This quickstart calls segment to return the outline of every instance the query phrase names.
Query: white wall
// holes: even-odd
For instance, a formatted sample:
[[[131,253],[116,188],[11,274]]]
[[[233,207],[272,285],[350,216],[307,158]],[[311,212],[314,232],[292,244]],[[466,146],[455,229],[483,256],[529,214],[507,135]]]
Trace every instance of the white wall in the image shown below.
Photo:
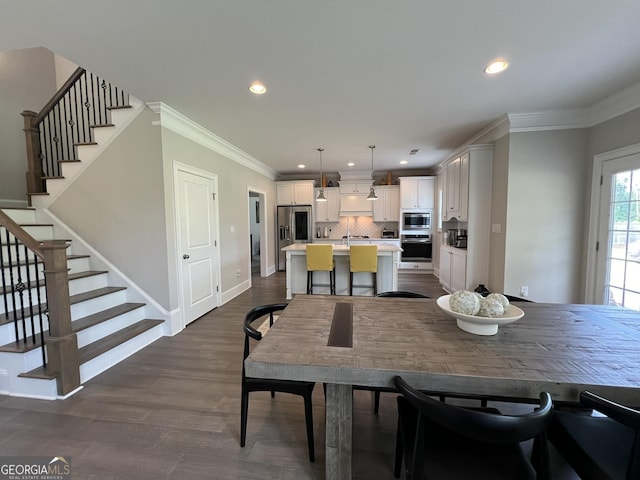
[[[507,200],[509,181],[509,134],[496,141],[493,154],[491,205],[491,225],[500,225],[501,233],[490,233],[490,240],[489,265],[488,289],[493,292],[505,292],[505,247],[506,235],[509,228],[507,221]]]
[[[275,265],[275,245],[268,241],[274,238],[273,230],[275,223],[275,205],[274,186],[272,180],[202,145],[180,135],[167,128],[162,128],[162,146],[166,173],[166,165],[177,161],[218,175],[218,192],[220,219],[221,277],[222,292],[228,292],[247,284],[250,280],[249,262],[249,201],[248,190],[249,186],[267,193],[267,218],[260,220],[267,222],[267,251],[260,254],[267,255],[267,265],[271,266]],[[167,190],[174,180],[166,176]],[[240,277],[236,274],[240,269]]]
[[[52,52],[44,48],[31,48],[4,52],[0,52],[0,186],[0,205],[19,206],[17,202],[27,202],[25,174],[27,170],[24,128],[24,122],[20,112],[26,110],[39,111],[54,94],[57,90],[55,73],[54,56]]]
[[[177,292],[169,286],[170,271],[167,261],[167,244],[166,213],[160,129],[150,124],[157,116],[147,108],[106,149],[51,206],[50,210],[137,284],[168,311],[177,307]]]
[[[504,289],[505,293],[520,296],[520,286],[529,286],[529,298],[535,301],[563,303],[574,303],[582,301],[581,280],[583,276],[582,251],[585,213],[586,209],[585,194],[590,163],[588,156],[588,130],[583,129],[519,133],[509,134],[509,159],[508,170]]]

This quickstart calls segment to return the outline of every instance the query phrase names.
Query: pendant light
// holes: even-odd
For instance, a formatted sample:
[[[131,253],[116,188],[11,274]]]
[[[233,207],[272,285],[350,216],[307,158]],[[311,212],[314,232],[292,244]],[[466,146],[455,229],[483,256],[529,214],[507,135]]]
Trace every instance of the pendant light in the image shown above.
[[[323,170],[322,157],[322,153],[324,150],[324,148],[317,148],[320,154],[320,186],[316,200],[317,201],[324,202],[322,201],[327,201],[327,199],[324,194],[323,179]]]
[[[373,157],[373,152],[375,148],[375,145],[370,145],[369,147],[371,150],[371,162],[372,172],[371,170],[372,178],[372,184],[370,188],[370,191],[367,197],[367,200],[377,200],[378,198],[376,195],[375,190],[373,184],[373,174],[374,170]]]

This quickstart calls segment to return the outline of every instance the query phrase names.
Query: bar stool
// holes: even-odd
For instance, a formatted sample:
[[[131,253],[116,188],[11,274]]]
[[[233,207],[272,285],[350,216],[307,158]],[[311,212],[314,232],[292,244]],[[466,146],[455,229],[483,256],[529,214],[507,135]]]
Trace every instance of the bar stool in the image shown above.
[[[307,294],[313,294],[313,286],[328,286],[325,284],[313,284],[313,271],[329,271],[329,280],[330,294],[335,296],[335,264],[333,256],[333,244],[307,244],[306,249],[307,273]]]
[[[373,288],[373,295],[377,295],[377,266],[378,260],[377,249],[377,245],[352,245],[349,250],[350,264],[350,295],[353,295],[353,288]],[[373,281],[371,285],[354,285],[353,280],[353,274],[359,272],[371,272]]]

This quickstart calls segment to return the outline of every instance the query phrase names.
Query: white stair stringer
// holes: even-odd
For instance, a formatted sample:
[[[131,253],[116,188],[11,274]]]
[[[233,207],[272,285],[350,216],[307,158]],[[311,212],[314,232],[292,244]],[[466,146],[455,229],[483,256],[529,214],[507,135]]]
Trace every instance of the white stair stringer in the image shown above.
[[[50,206],[96,158],[107,148],[145,108],[144,103],[130,95],[129,102],[131,108],[110,110],[110,116],[113,127],[106,127],[94,128],[94,139],[100,143],[93,145],[82,145],[76,146],[79,162],[62,162],[62,174],[64,178],[46,180],[48,195],[35,195],[31,197],[32,205],[37,208],[46,208]]]

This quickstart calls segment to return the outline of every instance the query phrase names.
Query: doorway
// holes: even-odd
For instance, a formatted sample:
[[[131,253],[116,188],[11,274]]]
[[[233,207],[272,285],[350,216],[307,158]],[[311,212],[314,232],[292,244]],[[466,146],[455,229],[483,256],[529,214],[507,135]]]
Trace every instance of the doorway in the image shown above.
[[[600,175],[601,183],[597,207],[598,223],[597,221],[594,285],[595,303],[610,305],[617,305],[640,311],[640,148],[634,154],[633,150],[623,149],[599,158]]]
[[[255,276],[267,277],[267,251],[268,246],[267,237],[266,193],[250,186],[248,189],[249,225],[249,269],[251,276]]]
[[[181,306],[185,326],[220,305],[218,236],[217,207],[217,177],[207,172],[183,165],[176,165],[174,171],[176,199],[176,219],[178,234],[178,259],[181,293]]]

